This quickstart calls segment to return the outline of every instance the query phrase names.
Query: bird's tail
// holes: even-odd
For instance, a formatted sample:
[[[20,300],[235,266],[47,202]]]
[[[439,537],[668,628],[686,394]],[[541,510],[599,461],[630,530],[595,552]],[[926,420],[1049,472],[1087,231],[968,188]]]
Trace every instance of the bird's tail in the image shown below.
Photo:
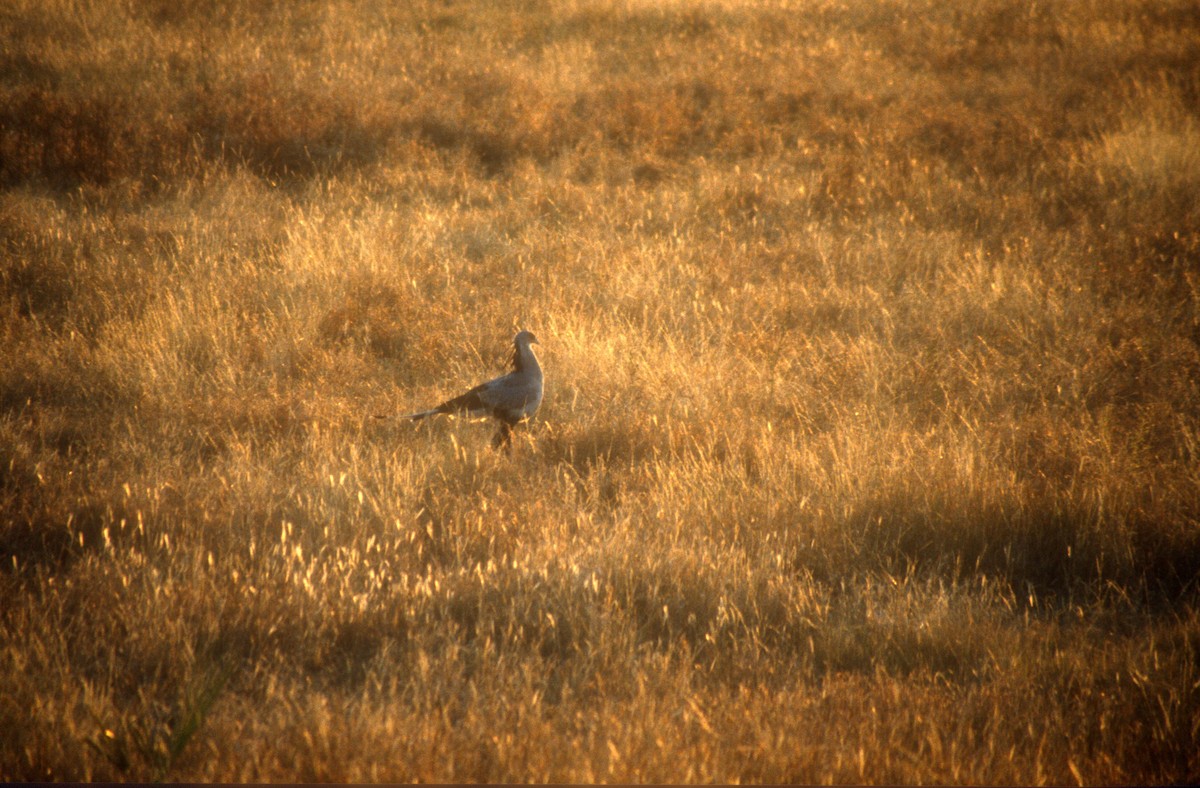
[[[436,415],[441,412],[440,409],[433,409],[406,415],[400,417],[401,419],[412,420],[416,421]]]
[[[383,419],[397,418],[403,420],[419,420],[436,415],[441,412],[437,409],[430,410],[404,415],[397,417],[390,414],[375,414],[374,418]]]

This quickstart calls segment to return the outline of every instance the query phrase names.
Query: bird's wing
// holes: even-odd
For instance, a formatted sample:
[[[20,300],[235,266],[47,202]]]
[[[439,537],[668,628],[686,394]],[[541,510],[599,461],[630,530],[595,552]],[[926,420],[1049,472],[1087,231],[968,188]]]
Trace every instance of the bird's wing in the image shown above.
[[[531,374],[527,372],[513,372],[491,382],[483,394],[486,403],[495,417],[510,423],[515,423],[531,416],[541,403],[543,393],[542,378],[540,374]]]
[[[434,411],[438,413],[466,413],[472,415],[492,414],[497,404],[497,400],[503,398],[497,396],[497,391],[503,386],[503,382],[508,375],[478,385],[461,395],[445,402],[437,406]]]
[[[448,400],[429,410],[408,415],[404,418],[416,420],[439,414],[489,415],[506,422],[514,423],[532,415],[540,404],[542,397],[541,378],[514,372],[479,385],[461,395]]]

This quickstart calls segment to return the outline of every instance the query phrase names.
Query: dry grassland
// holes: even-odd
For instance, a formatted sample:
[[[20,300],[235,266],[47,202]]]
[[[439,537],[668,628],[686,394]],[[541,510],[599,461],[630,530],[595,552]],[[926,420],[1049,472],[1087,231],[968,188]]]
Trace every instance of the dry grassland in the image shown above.
[[[1200,12],[1192,0],[548,2],[6,0],[0,8],[0,748],[0,779],[1082,783],[1200,781]],[[544,408],[509,456],[491,451],[488,425],[447,419],[420,426],[371,417],[420,408],[498,370],[515,328],[537,332],[548,383]]]

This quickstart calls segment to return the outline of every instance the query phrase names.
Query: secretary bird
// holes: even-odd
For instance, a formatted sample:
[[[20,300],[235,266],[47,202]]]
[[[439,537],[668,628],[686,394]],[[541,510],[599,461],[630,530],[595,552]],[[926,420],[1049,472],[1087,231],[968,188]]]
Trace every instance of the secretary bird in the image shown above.
[[[416,421],[440,414],[464,414],[474,416],[489,415],[499,420],[500,428],[493,441],[493,447],[510,449],[513,429],[516,425],[531,418],[543,400],[543,373],[531,345],[539,342],[531,331],[522,330],[515,335],[510,361],[513,370],[502,376],[476,386],[465,393],[442,403],[431,409],[407,415],[402,417]]]

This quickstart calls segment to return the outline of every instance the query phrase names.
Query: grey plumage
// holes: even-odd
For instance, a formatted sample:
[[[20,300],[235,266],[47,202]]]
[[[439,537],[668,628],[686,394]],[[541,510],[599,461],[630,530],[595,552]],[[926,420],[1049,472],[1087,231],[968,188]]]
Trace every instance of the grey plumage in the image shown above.
[[[496,447],[509,446],[513,427],[533,416],[543,400],[543,372],[531,346],[539,342],[531,332],[522,330],[515,336],[510,361],[512,369],[509,373],[474,387],[465,393],[444,402],[431,409],[407,415],[407,419],[418,420],[441,414],[489,415],[500,421],[500,429],[494,441]]]

